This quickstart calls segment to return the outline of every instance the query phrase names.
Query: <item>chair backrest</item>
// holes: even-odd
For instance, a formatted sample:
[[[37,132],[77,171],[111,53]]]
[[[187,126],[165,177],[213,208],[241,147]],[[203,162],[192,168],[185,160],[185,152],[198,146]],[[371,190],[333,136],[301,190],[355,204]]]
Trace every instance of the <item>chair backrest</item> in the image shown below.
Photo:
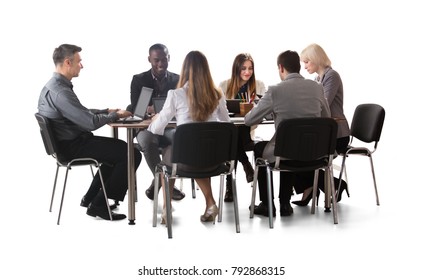
[[[361,104],[356,107],[351,124],[351,136],[355,137],[361,141],[368,143],[373,142],[378,142],[380,139],[382,128],[384,123],[385,115],[385,111],[383,107],[377,104]]]
[[[172,163],[178,163],[200,167],[208,167],[217,165],[227,161],[234,160],[236,159],[237,137],[237,131],[236,127],[233,123],[221,122],[196,122],[192,123],[188,123],[177,126],[174,137],[173,142]]]
[[[50,155],[57,156],[57,147],[50,123],[48,118],[38,113],[35,113],[35,116],[38,122],[40,128],[40,132],[45,148],[47,154]]]
[[[335,120],[331,118],[326,118],[317,117],[313,118],[296,118],[283,120],[279,125],[276,134],[274,156],[297,161],[315,161],[329,156],[335,153],[337,133],[337,124]]]

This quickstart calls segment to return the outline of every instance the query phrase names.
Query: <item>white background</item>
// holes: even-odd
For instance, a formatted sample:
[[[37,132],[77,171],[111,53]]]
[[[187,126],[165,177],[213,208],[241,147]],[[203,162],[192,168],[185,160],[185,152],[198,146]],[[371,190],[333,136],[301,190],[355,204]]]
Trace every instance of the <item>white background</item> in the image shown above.
[[[1,223],[0,254],[2,258],[0,279],[162,279],[157,276],[151,278],[138,276],[136,271],[144,266],[221,268],[228,269],[233,266],[286,266],[287,274],[282,277],[248,277],[252,279],[324,279],[370,277],[376,279],[414,279],[421,274],[417,261],[422,249],[421,194],[421,135],[420,113],[422,49],[421,28],[423,21],[416,1],[254,1],[250,0],[238,1],[112,1],[108,0],[40,1],[18,0],[0,2],[0,89],[3,117],[1,155]],[[62,225],[56,227],[57,201],[54,213],[47,213],[55,163],[45,155],[35,119],[39,92],[55,69],[51,58],[54,48],[65,42],[81,46],[84,69],[73,82],[75,91],[84,105],[91,108],[124,107],[129,103],[130,83],[133,75],[149,69],[148,48],[158,42],[167,44],[171,55],[169,70],[178,74],[185,55],[192,50],[200,50],[207,56],[215,82],[229,78],[233,59],[240,52],[250,52],[255,60],[256,77],[269,85],[279,82],[276,63],[277,54],[288,49],[299,52],[310,43],[318,43],[325,49],[343,80],[345,113],[350,121],[355,107],[361,103],[380,103],[387,111],[383,134],[375,159],[382,206],[375,207],[367,164],[364,160],[350,166],[350,186],[355,181],[370,199],[361,205],[359,194],[342,202],[340,225],[334,226],[329,215],[320,214],[312,217],[298,209],[291,220],[276,221],[275,229],[269,231],[266,219],[248,219],[249,189],[240,191],[241,233],[236,235],[231,221],[226,221],[227,225],[203,226],[197,220],[203,206],[200,194],[195,203],[188,197],[175,207],[179,222],[175,226],[173,239],[168,241],[164,228],[151,228],[151,204],[141,192],[137,210],[137,224],[131,228],[126,222],[111,223],[91,220],[77,204],[87,186],[89,174],[82,171],[78,190],[78,177],[69,182],[75,187],[67,193]],[[146,187],[151,179],[150,172],[144,164],[136,174]],[[229,272],[223,276],[203,279],[245,279],[249,276],[232,276]],[[183,211],[192,216],[190,225],[186,226]],[[98,129],[97,134],[110,135],[110,128]],[[261,128],[263,135],[273,133],[267,129]],[[126,200],[121,207],[121,212],[126,212]],[[302,72],[307,79],[314,77]]]

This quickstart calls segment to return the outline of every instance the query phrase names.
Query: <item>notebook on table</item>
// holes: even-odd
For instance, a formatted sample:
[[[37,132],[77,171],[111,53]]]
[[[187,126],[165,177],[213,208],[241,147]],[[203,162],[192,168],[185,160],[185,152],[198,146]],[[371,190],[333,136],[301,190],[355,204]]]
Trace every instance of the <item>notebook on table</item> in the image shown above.
[[[226,105],[229,112],[230,113],[239,114],[240,112],[240,108],[239,103],[242,101],[239,99],[227,99],[226,101]]]
[[[141,122],[147,118],[147,109],[150,102],[153,91],[153,89],[146,87],[142,87],[137,103],[135,107],[133,116],[118,119],[116,122],[125,123]]]

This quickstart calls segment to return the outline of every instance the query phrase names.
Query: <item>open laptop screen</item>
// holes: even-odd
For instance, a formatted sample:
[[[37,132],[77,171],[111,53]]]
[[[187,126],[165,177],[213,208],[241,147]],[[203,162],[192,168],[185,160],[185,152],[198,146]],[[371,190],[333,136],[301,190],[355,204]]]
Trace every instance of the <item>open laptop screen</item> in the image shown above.
[[[150,102],[153,90],[153,89],[146,87],[142,87],[137,103],[134,110],[134,116],[132,117],[122,118],[116,121],[119,122],[139,122],[145,119],[146,118],[148,106]]]

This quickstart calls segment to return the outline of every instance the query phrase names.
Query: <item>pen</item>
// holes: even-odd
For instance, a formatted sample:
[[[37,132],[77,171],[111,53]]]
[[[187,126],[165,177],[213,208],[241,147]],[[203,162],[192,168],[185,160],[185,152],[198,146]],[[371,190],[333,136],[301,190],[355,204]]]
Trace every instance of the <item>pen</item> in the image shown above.
[[[254,91],[249,102],[250,104],[254,101],[255,97],[255,93]]]

